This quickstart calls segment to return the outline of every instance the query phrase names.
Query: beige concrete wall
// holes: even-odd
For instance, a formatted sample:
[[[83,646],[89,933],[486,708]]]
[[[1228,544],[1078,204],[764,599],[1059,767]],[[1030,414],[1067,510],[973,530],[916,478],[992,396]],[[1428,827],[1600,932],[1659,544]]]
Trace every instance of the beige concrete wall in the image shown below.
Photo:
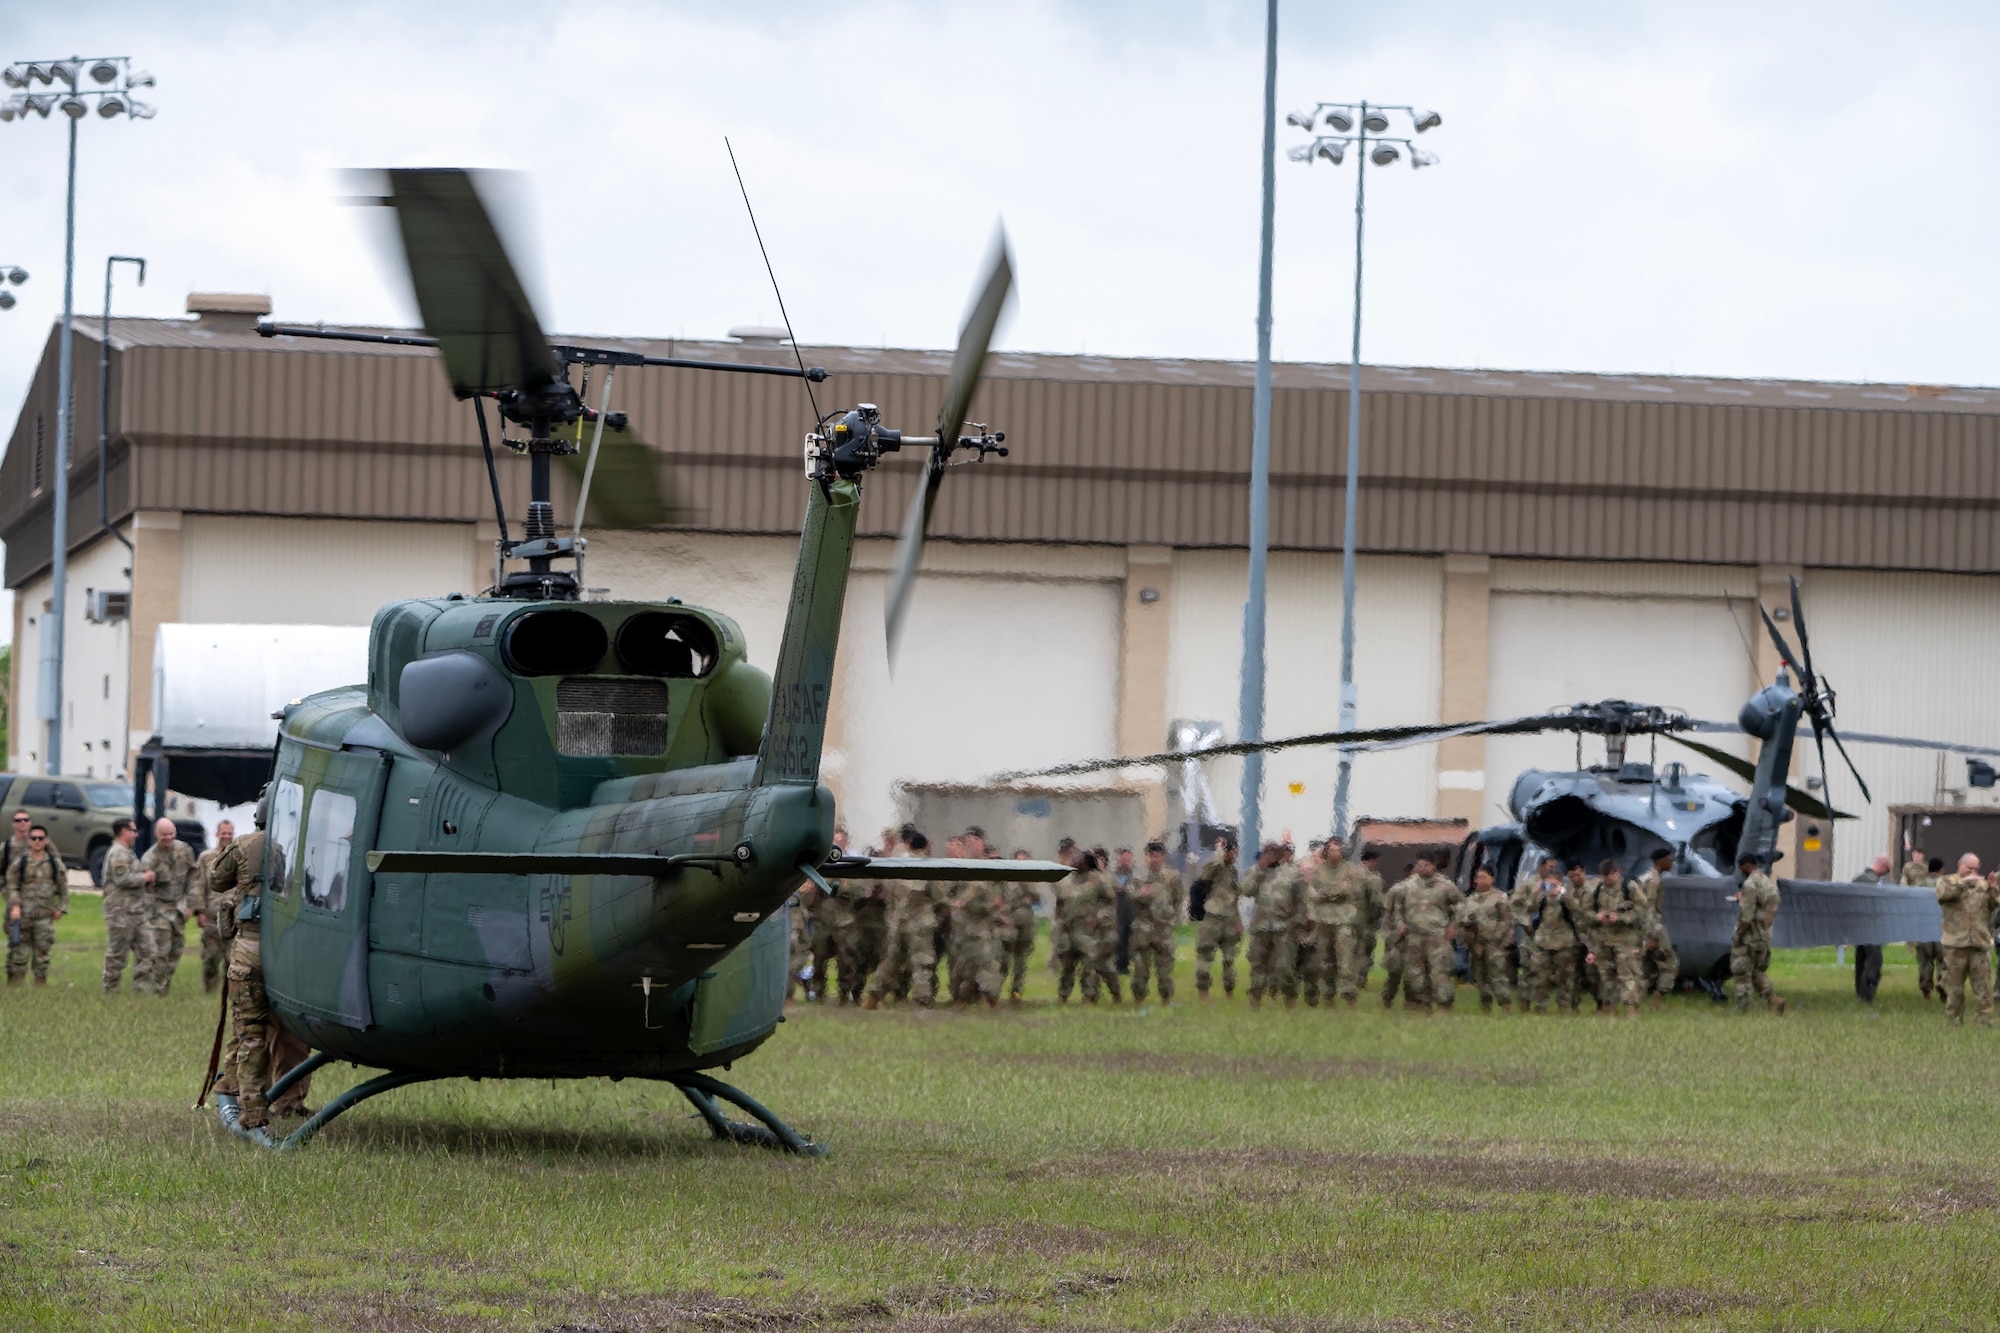
[[[182,514],[168,511],[140,511],[135,513],[131,533],[134,542],[132,628],[126,663],[128,689],[127,736],[128,758],[151,735],[152,667],[156,631],[161,624],[179,622],[183,582],[182,555]]]
[[[191,623],[282,623],[369,624],[380,605],[399,598],[440,596],[453,592],[476,593],[490,581],[490,556],[484,567],[475,559],[474,524],[245,517],[189,514],[182,523],[181,620]]]
[[[1444,558],[1439,716],[1441,722],[1471,721],[1487,718],[1490,579],[1490,560],[1479,555],[1449,555]],[[1437,814],[1446,818],[1463,818],[1476,827],[1482,822],[1485,793],[1485,738],[1468,736],[1445,739],[1438,747],[1438,779]]]
[[[1172,641],[1173,551],[1166,547],[1136,546],[1127,548],[1119,664],[1117,751],[1123,755],[1154,753],[1166,747],[1168,721],[1168,680]],[[1125,783],[1137,787],[1143,797],[1147,837],[1163,831],[1168,817],[1165,777],[1157,768],[1127,773]]]

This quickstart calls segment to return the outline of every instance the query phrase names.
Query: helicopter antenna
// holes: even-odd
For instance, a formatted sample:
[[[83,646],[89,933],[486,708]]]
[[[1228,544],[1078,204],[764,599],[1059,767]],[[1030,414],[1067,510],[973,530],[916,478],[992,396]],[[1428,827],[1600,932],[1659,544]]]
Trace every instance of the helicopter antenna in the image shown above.
[[[725,135],[725,147],[730,159],[760,251],[773,287],[779,309],[802,376],[807,373],[795,334],[792,328],[779,285],[748,196],[747,189],[729,139]],[[816,398],[809,378],[804,381],[814,422],[818,423],[823,419],[817,407]]]

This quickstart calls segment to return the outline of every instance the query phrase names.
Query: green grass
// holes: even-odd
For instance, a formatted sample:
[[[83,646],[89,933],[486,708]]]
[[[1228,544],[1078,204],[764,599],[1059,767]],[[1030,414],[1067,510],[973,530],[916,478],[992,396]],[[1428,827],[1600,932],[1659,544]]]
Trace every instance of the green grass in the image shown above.
[[[189,1109],[215,1017],[192,950],[165,1002],[98,993],[102,933],[95,900],[83,897],[61,932],[53,985],[0,993],[0,1328],[471,1329],[1182,1327],[1188,1329],[1991,1328],[2000,1294],[2000,1034],[1947,1028],[1897,948],[1875,1008],[1859,1006],[1830,953],[1784,955],[1778,979],[1792,1014],[1736,1017],[1698,998],[1635,1022],[1384,1015],[1373,993],[1354,1014],[1225,1005],[1056,1010],[1039,960],[1029,1006],[999,1013],[803,1010],[731,1078],[835,1150],[817,1163],[711,1143],[674,1092],[649,1084],[442,1084],[396,1091],[353,1112],[295,1157],[253,1151]],[[344,1068],[314,1087],[315,1105],[356,1076]]]

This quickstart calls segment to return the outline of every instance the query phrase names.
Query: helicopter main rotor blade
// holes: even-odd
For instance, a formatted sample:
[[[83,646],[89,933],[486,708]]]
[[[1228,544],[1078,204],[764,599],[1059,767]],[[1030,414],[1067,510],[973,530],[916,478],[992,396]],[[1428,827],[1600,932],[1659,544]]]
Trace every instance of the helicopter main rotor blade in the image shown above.
[[[408,272],[426,332],[437,340],[451,386],[459,398],[507,389],[533,389],[561,378],[562,370],[478,188],[476,174],[462,169],[393,169],[388,172],[389,200],[395,209]]]
[[[1799,580],[1794,575],[1790,580],[1790,599],[1794,626],[1799,636],[1803,667],[1809,682],[1817,679],[1812,663],[1807,626],[1802,609]]]
[[[623,427],[605,421],[585,521],[590,528],[639,529],[681,519],[685,512],[677,503],[672,488],[662,480],[657,454],[631,430],[629,422]],[[586,461],[584,451],[557,456],[565,469],[580,486]],[[598,423],[578,421],[585,450]]]
[[[1668,739],[1703,756],[1748,782],[1755,782],[1756,766],[1740,757],[1679,735],[1667,733]],[[1785,804],[1801,814],[1813,818],[1830,819],[1854,819],[1855,816],[1837,810],[1810,794],[1788,785],[1785,789]]]
[[[930,446],[924,477],[912,498],[899,541],[896,565],[885,602],[885,625],[888,656],[892,666],[896,658],[905,617],[943,475],[980,382],[990,345],[1011,290],[1013,275],[1005,234],[1003,229],[997,233],[981,286],[962,328],[939,413],[936,441]]]
[[[1843,760],[1847,765],[1865,800],[1872,803],[1872,798],[1867,785],[1842,743],[1839,735],[1829,723],[1827,730]],[[1824,774],[1824,756],[1822,751],[1823,785],[1825,781]]]
[[[1759,612],[1765,626],[1785,665],[1807,677],[1801,683],[1802,688],[1810,688],[1810,677],[1799,664],[1797,656],[1793,652],[1767,611],[1760,604]]]

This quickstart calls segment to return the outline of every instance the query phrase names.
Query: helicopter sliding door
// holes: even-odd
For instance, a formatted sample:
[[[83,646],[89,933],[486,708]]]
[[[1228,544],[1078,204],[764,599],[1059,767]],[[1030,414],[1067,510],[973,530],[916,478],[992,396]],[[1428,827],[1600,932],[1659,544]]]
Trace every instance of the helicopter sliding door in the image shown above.
[[[374,841],[388,764],[380,752],[306,749],[291,763],[280,767],[273,789],[263,944],[267,989],[274,1003],[303,1015],[309,1025],[325,1019],[361,1031],[373,1023],[368,984],[368,922],[371,887],[364,854]]]

